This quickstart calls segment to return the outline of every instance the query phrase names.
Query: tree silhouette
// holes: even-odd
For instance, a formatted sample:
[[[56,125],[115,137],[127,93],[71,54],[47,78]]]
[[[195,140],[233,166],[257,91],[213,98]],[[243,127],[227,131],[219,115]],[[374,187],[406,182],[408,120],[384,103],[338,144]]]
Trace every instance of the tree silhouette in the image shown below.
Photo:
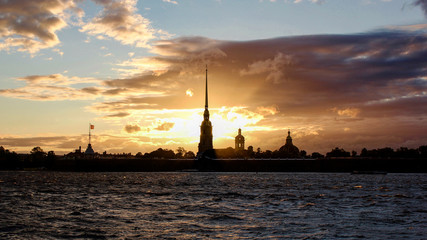
[[[17,169],[22,167],[22,164],[17,153],[15,152],[11,152],[7,149],[6,149],[2,146],[0,146],[0,168],[5,169]]]
[[[250,157],[254,157],[255,155],[254,149],[253,146],[249,146],[247,150],[249,158]]]
[[[190,151],[189,151],[184,154],[184,158],[189,159],[194,159],[196,157],[194,152]]]
[[[175,151],[177,152],[175,156],[177,158],[183,158],[187,151],[182,147],[177,147],[179,148]]]
[[[427,158],[427,145],[423,145],[425,146],[421,146],[418,148],[419,154],[420,152],[420,157],[422,157]]]
[[[307,156],[307,152],[305,150],[301,150],[300,152],[300,156],[304,158]]]
[[[329,157],[350,157],[350,153],[345,151],[344,149],[336,147],[335,149],[332,149],[332,151],[327,153],[326,156]]]
[[[416,158],[420,155],[419,154],[418,150],[413,149],[409,149],[406,147],[400,147],[396,152],[396,156],[399,158]]]
[[[33,167],[40,167],[44,165],[45,157],[48,155],[40,148],[42,147],[37,146],[32,149],[30,153],[31,158],[30,159],[30,166]]]
[[[149,158],[166,159],[171,159],[175,158],[175,153],[171,150],[159,148],[159,149],[156,150],[150,153],[148,153],[144,154],[144,158]]]
[[[37,146],[38,147],[34,147],[31,151],[31,154],[39,154],[46,155],[46,154],[41,147]]]
[[[56,156],[54,151],[49,151],[47,154],[46,163],[46,167],[51,168],[54,163],[56,159]]]
[[[317,159],[324,158],[324,155],[321,154],[317,152],[313,152],[311,155],[311,157]]]

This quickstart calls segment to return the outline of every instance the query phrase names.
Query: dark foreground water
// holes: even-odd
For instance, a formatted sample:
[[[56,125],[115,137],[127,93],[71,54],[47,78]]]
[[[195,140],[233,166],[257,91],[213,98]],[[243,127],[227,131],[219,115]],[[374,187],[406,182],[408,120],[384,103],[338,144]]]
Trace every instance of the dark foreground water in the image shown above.
[[[354,175],[338,173],[202,173],[74,173],[52,172],[0,172],[0,239],[186,239],[278,239],[282,238],[301,239],[427,239],[427,174]]]

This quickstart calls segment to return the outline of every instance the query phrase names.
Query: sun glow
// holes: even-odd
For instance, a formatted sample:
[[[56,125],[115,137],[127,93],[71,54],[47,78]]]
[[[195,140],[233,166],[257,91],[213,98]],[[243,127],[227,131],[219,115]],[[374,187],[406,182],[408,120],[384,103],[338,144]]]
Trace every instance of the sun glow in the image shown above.
[[[247,131],[258,122],[264,118],[262,115],[248,110],[244,107],[233,107],[229,108],[223,107],[214,111],[211,118],[213,129],[214,141],[218,142],[226,139],[233,139],[237,132],[239,128],[247,128]]]
[[[150,126],[148,127],[141,127],[141,131],[131,134],[143,137],[148,137],[154,141],[161,140],[172,141],[174,145],[179,146],[196,149],[197,145],[200,140],[200,126],[203,120],[203,109],[184,109],[186,110],[164,111],[159,111],[155,114],[151,113],[152,116],[148,119],[139,123],[142,126]],[[234,138],[239,128],[243,128],[243,131],[249,132],[255,129],[258,122],[264,118],[263,115],[248,110],[244,107],[224,107],[218,108],[210,109],[210,120],[213,126],[213,134],[214,146],[221,148],[224,147],[234,146]]]
[[[193,89],[189,88],[191,89],[187,89],[186,92],[186,96],[191,97],[194,95]]]

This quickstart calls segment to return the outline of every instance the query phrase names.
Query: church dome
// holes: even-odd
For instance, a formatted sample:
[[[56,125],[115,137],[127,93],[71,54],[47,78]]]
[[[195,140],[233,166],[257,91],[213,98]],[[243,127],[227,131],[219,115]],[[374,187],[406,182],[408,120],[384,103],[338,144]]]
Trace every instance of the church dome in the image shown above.
[[[299,148],[294,145],[293,145],[291,136],[290,135],[290,130],[288,130],[288,135],[286,139],[286,144],[282,146],[279,150],[280,157],[290,158],[299,157]]]

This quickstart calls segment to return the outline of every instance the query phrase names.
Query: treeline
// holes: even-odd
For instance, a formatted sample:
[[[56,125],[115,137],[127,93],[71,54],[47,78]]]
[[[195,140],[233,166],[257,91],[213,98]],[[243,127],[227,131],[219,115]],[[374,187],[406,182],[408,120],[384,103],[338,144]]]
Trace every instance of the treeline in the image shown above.
[[[390,159],[403,158],[411,159],[422,158],[427,158],[427,145],[423,145],[415,149],[411,149],[406,147],[401,147],[395,150],[389,147],[369,150],[364,147],[358,155],[356,151],[348,152],[341,148],[337,147],[330,152],[326,153],[326,157],[351,157],[374,158]]]
[[[310,156],[303,150],[297,152],[279,151],[281,150],[272,151],[270,150],[262,151],[259,147],[255,152],[251,146],[246,150],[241,150],[237,151],[231,147],[224,149],[218,149],[207,152],[210,157],[222,159],[266,159],[289,158],[312,158],[316,159],[333,158],[352,158],[356,159],[360,158],[377,159],[427,159],[427,144],[414,149],[405,147],[401,147],[395,150],[388,147],[368,150],[364,147],[360,153],[353,151],[349,152],[341,148],[336,147],[324,155],[314,151]],[[0,169],[7,169],[44,168],[48,169],[60,158],[66,158],[70,156],[74,159],[81,159],[89,157],[81,153],[71,153],[67,154],[63,157],[59,157],[52,151],[46,152],[39,147],[34,147],[29,154],[18,154],[5,148],[0,145]],[[129,154],[95,154],[94,158],[101,158],[108,157],[114,159],[126,158],[141,159],[141,160],[148,159],[152,160],[159,159],[195,159],[196,156],[194,152],[188,151],[180,146],[176,151],[160,148],[151,152],[142,154],[140,151],[135,155]]]
[[[0,146],[0,169],[13,169],[36,168],[47,168],[51,166],[56,159],[56,155],[53,151],[45,152],[39,147],[35,147],[31,150],[30,154],[17,154],[17,153],[4,148],[5,147]]]
[[[101,154],[96,154],[92,156],[86,155],[79,150],[67,154],[63,156],[57,156],[54,151],[50,151],[46,152],[38,146],[32,149],[29,154],[17,154],[16,152],[6,149],[2,146],[0,146],[0,169],[10,170],[19,169],[49,169],[58,160],[63,158],[66,159],[72,159],[74,160],[88,158],[101,158],[118,159],[135,158],[144,160],[145,159],[193,159],[196,157],[194,152],[185,150],[184,148],[180,147],[175,152],[172,150],[160,148],[149,153],[142,154],[140,151],[135,156],[130,153],[116,154],[108,154],[105,152]]]
[[[204,155],[211,158],[226,159],[260,159],[281,158],[304,158],[308,156],[305,150],[299,151],[279,151],[281,150],[272,151],[270,150],[262,151],[259,147],[255,152],[252,146],[249,146],[247,150],[236,150],[230,147],[225,149],[217,149],[209,151],[209,149]]]
[[[156,150],[149,153],[141,154],[143,153],[139,152],[135,155],[137,158],[148,159],[194,159],[196,156],[194,152],[185,150],[183,147],[179,147],[175,153],[173,150],[165,149],[160,148]]]
[[[334,157],[338,158],[341,157],[352,157],[356,158],[360,157],[367,158],[381,158],[385,159],[400,158],[427,158],[427,145],[421,146],[415,149],[411,149],[406,147],[401,147],[395,150],[388,147],[369,150],[363,148],[360,153],[353,151],[349,152],[341,148],[336,147],[324,155],[318,152],[314,152],[309,154],[304,150],[296,152],[292,151],[268,150],[262,151],[259,147],[254,151],[253,147],[249,146],[247,150],[241,150],[237,151],[233,148],[230,147],[225,149],[216,149],[209,152],[207,154],[215,158],[234,159],[232,158],[261,159],[290,158],[311,158],[318,159]],[[140,151],[135,156],[142,159],[193,159],[196,157],[195,153],[191,151],[187,151],[180,146],[175,152],[172,150],[160,148],[149,153],[142,154]]]

